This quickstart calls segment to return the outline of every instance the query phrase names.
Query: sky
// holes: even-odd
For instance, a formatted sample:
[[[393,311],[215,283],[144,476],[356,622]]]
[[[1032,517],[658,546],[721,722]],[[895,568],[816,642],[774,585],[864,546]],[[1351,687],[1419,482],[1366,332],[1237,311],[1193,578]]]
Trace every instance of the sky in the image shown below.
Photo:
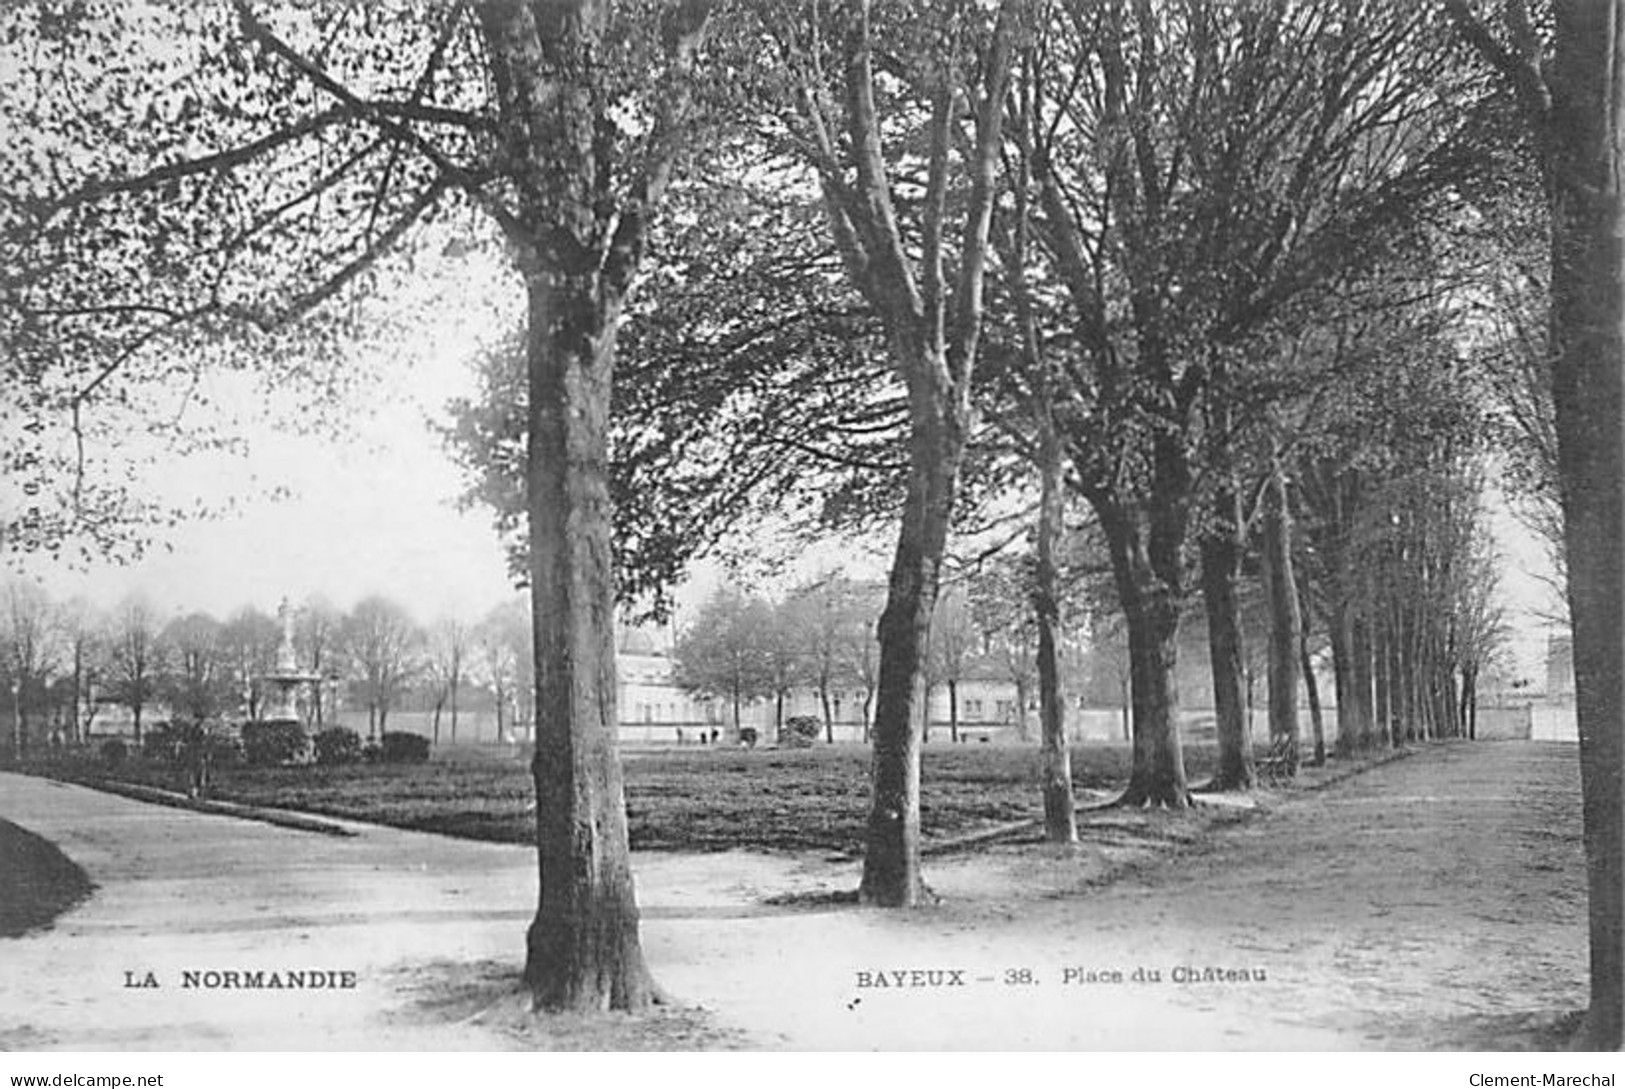
[[[478,255],[441,260],[380,306],[376,339],[356,346],[353,364],[367,379],[346,404],[342,434],[304,433],[289,425],[301,412],[297,393],[264,389],[246,378],[215,377],[207,393],[246,442],[246,455],[211,451],[180,458],[164,453],[142,479],[143,494],[176,503],[236,501],[236,511],[165,531],[139,562],[74,571],[41,562],[27,571],[59,599],[80,594],[105,607],[134,592],[146,595],[162,614],[204,611],[222,617],[246,604],[273,611],[284,595],[296,603],[316,594],[345,609],[371,593],[399,599],[422,622],[448,617],[475,619],[515,595],[488,511],[456,509],[463,480],[433,425],[448,421],[447,401],[476,392],[474,361],[517,321],[517,295],[499,264]],[[144,450],[142,435],[119,436],[132,451]],[[265,499],[273,491],[286,491],[286,500]]]
[[[253,423],[248,455],[206,454],[164,463],[159,475],[164,494],[220,500],[247,495],[238,512],[184,525],[168,533],[143,559],[127,566],[103,565],[81,574],[60,569],[40,569],[53,596],[83,595],[108,606],[130,592],[144,593],[162,612],[203,610],[222,617],[243,604],[272,610],[284,595],[297,602],[316,593],[344,608],[372,592],[396,597],[424,621],[449,615],[472,619],[514,595],[488,512],[455,509],[462,479],[429,422],[444,417],[444,403],[453,392],[472,385],[465,360],[449,354],[421,362],[378,412],[353,416],[347,436],[293,435]],[[287,489],[291,497],[278,501],[251,498],[277,488]],[[264,420],[264,407],[248,403],[243,414],[250,420]]]

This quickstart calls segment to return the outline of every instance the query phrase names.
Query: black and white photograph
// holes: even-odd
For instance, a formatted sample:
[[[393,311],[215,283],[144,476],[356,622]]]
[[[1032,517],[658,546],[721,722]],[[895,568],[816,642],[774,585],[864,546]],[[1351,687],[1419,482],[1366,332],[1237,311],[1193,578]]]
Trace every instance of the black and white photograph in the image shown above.
[[[1413,1085],[1612,1086],[1622,1069],[1622,379],[1625,375],[1625,0],[0,0],[0,1053],[10,1085],[189,1086],[156,1060],[69,1061],[86,1053],[971,1052],[1495,1054]],[[1337,1075],[1335,1061],[1248,1076],[1253,1087]]]

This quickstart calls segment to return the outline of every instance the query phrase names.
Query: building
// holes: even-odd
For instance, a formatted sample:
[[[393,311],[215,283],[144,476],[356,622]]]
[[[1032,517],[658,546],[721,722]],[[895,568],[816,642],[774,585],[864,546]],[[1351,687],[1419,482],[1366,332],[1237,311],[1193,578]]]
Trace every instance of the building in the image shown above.
[[[1545,696],[1548,701],[1572,702],[1576,695],[1572,635],[1553,633],[1548,636],[1546,659],[1546,681]]]

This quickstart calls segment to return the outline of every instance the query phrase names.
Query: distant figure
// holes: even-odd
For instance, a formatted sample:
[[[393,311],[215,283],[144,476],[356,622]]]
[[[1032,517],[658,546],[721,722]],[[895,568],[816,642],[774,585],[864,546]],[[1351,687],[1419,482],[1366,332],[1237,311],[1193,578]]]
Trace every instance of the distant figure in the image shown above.
[[[181,736],[180,754],[186,771],[188,796],[195,799],[208,797],[211,785],[212,757],[210,732],[207,724],[201,721],[187,724],[179,728]]]
[[[717,728],[710,729],[710,739],[713,744],[717,742],[720,736],[720,732]]]
[[[685,743],[685,733],[682,727],[677,727],[676,732],[677,744],[680,746]]]

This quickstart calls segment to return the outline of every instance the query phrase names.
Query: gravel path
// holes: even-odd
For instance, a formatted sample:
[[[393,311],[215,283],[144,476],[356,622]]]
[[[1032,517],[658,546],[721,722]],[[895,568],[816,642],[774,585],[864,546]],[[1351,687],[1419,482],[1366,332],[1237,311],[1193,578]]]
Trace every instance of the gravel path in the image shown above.
[[[1572,744],[1439,745],[1320,790],[1292,796],[1269,813],[1099,886],[1101,844],[1117,834],[1109,823],[1075,851],[1019,843],[931,861],[926,875],[943,902],[906,915],[818,903],[820,896],[856,885],[852,862],[745,854],[637,858],[646,951],[658,979],[680,1002],[705,1008],[647,1022],[529,1024],[510,993],[534,896],[534,862],[529,850],[370,827],[347,839],[168,809],[24,777],[0,775],[0,815],[57,843],[100,887],[49,931],[0,942],[0,1047],[27,1049],[328,1049],[586,1047],[1245,1049],[1475,1049],[1555,1046],[1559,1021],[1584,1003],[1585,926],[1576,757]],[[355,988],[277,991],[182,986],[187,971],[354,971]],[[788,894],[811,907],[777,907],[765,901]],[[130,988],[151,972],[158,988]]]

